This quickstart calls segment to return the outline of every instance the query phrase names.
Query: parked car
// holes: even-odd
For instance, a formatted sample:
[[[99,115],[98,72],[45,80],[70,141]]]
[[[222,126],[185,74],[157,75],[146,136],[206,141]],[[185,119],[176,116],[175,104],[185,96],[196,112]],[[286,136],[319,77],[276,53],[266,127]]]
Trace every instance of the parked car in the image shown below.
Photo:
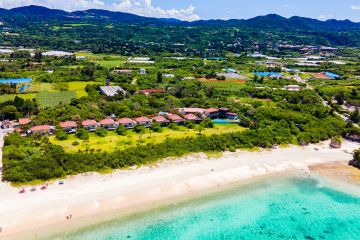
[[[26,192],[26,190],[24,188],[20,190],[19,193],[22,194]]]

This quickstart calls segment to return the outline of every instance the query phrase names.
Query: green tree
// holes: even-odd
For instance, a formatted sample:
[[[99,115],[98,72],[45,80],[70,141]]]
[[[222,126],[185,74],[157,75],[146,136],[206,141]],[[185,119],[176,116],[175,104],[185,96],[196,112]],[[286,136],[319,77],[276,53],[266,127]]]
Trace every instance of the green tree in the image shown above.
[[[77,137],[82,140],[88,140],[89,138],[89,134],[87,130],[83,128],[79,128],[76,134]]]
[[[125,126],[123,125],[118,125],[120,126],[116,129],[116,133],[121,136],[125,136],[127,132],[127,130]]]

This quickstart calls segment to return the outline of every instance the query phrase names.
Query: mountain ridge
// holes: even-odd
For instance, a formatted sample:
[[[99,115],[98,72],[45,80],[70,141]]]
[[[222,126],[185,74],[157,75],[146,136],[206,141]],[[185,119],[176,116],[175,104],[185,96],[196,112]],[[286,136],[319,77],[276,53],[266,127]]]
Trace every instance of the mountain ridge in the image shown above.
[[[58,18],[69,19],[67,18],[82,19],[104,20],[120,23],[139,23],[162,24],[177,24],[194,26],[205,25],[246,26],[264,28],[304,28],[304,30],[319,29],[323,28],[329,30],[360,30],[360,23],[348,20],[341,20],[331,19],[324,21],[305,17],[295,16],[288,18],[275,14],[270,14],[261,16],[257,16],[249,19],[235,19],[223,20],[219,19],[199,20],[190,22],[172,18],[159,18],[140,16],[132,13],[118,12],[100,9],[91,9],[80,11],[76,11],[70,12],[57,9],[52,9],[39,6],[32,5],[9,9],[0,9],[0,14],[9,16],[22,15],[23,17],[44,18]]]

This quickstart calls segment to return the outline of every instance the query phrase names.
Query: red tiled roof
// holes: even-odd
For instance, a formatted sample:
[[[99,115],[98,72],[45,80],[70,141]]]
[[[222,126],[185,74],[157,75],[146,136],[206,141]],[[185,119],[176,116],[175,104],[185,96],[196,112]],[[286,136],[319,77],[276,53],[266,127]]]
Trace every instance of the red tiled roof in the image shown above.
[[[102,125],[111,125],[115,124],[115,121],[114,120],[110,118],[107,118],[100,121],[101,126]]]
[[[117,120],[119,124],[126,125],[126,124],[130,124],[134,123],[134,120],[133,120],[129,118],[122,118]]]
[[[16,128],[15,131],[18,133],[22,133],[24,131],[20,128]]]
[[[161,123],[165,123],[169,122],[165,117],[161,116],[156,116],[152,118],[155,122]]]
[[[39,126],[35,126],[31,128],[30,129],[31,132],[42,131],[49,131],[53,129],[53,127],[49,125],[37,125]]]
[[[63,122],[60,122],[59,124],[61,128],[70,128],[77,127],[77,123],[73,121],[67,121]]]
[[[201,119],[196,116],[197,115],[191,114],[186,114],[188,115],[184,115],[184,118],[187,120],[199,120]]]
[[[175,114],[169,114],[168,117],[171,121],[182,121],[185,120],[181,117]]]
[[[215,108],[214,108],[213,108],[206,109],[206,112],[211,113],[217,112],[220,110]]]
[[[201,108],[183,108],[179,109],[180,112],[191,113],[200,113],[200,114],[205,112],[205,109]]]
[[[138,123],[142,123],[152,121],[146,117],[140,117],[133,119]]]
[[[83,121],[82,122],[82,126],[92,126],[97,125],[97,122],[94,120],[85,120]]]
[[[20,118],[19,120],[19,124],[22,125],[26,125],[30,123],[31,121],[31,119],[27,118]]]
[[[329,77],[322,73],[315,73],[312,75],[316,78],[323,79],[331,79]]]

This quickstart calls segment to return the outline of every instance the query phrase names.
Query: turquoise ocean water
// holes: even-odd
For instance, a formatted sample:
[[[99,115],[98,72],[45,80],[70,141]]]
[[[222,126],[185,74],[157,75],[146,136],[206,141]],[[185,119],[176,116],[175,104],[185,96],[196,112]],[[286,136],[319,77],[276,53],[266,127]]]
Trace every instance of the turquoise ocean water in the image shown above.
[[[166,207],[119,219],[96,226],[85,228],[75,232],[59,236],[55,239],[85,239],[89,240],[96,239],[106,240],[123,239],[147,240],[151,239],[168,240],[179,239],[183,240],[194,239],[247,239],[251,240],[262,239],[330,239],[343,240],[360,239],[360,197],[349,195],[321,185],[316,179],[296,178],[288,178],[265,180],[217,194]]]

